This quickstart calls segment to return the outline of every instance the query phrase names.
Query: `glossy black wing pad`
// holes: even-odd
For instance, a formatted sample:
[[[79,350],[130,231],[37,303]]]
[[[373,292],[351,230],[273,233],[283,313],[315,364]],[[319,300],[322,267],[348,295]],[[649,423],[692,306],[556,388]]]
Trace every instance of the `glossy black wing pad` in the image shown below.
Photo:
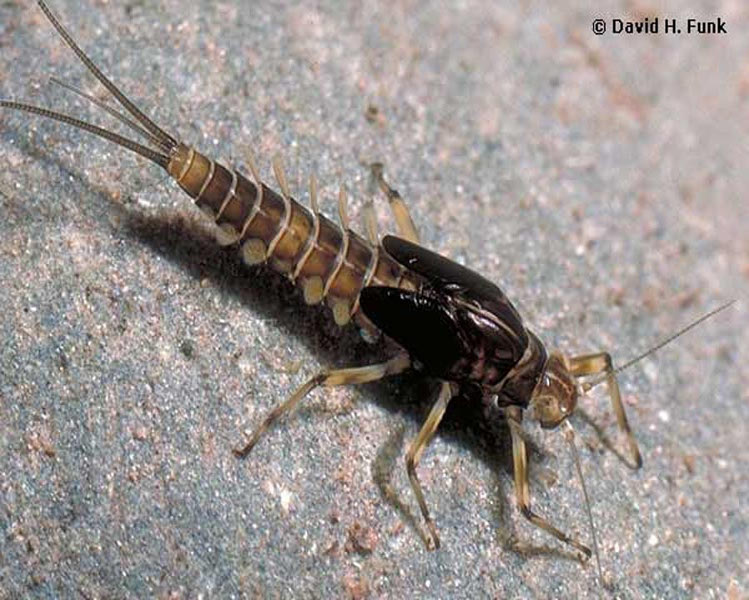
[[[504,297],[502,291],[494,284],[475,272],[455,262],[412,242],[393,236],[385,236],[382,242],[383,247],[394,259],[407,268],[423,276],[432,284],[439,287],[452,284],[468,289],[482,298],[489,298]]]
[[[382,242],[383,247],[400,264],[424,277],[430,286],[451,296],[475,303],[498,317],[508,328],[512,330],[522,346],[521,352],[527,342],[526,334],[522,319],[512,304],[500,288],[477,273],[453,261],[414,243],[392,236],[385,236]]]
[[[360,304],[366,316],[384,333],[409,351],[411,355],[436,374],[441,374],[448,370],[463,354],[464,350],[459,331],[448,307],[436,299],[419,293],[390,287],[367,287],[361,291]]]

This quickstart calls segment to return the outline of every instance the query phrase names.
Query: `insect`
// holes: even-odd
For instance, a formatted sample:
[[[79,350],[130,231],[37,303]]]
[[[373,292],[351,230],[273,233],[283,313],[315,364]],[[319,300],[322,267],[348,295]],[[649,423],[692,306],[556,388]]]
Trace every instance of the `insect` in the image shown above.
[[[591,548],[559,529],[532,509],[528,478],[527,451],[522,429],[524,416],[535,418],[544,428],[563,427],[570,444],[574,449],[573,431],[568,420],[580,396],[599,383],[606,382],[619,428],[627,439],[632,466],[639,468],[643,461],[628,422],[615,375],[725,307],[718,308],[616,370],[607,352],[571,357],[548,351],[538,337],[526,327],[513,305],[497,286],[474,272],[420,246],[416,230],[401,196],[385,181],[381,166],[373,169],[376,182],[387,197],[395,215],[400,237],[387,236],[380,243],[371,225],[365,238],[349,229],[345,192],[339,195],[340,228],[318,211],[315,180],[310,180],[310,210],[292,198],[280,160],[272,162],[280,193],[265,185],[251,160],[249,177],[213,161],[157,126],[96,67],[42,0],[38,5],[73,52],[131,115],[127,118],[95,99],[89,99],[116,116],[145,140],[145,144],[64,114],[18,102],[0,100],[0,106],[32,113],[88,131],[134,152],[161,166],[218,226],[221,244],[238,246],[245,262],[251,265],[264,263],[298,284],[308,305],[325,303],[341,327],[352,321],[371,335],[382,333],[395,342],[397,349],[392,358],[380,364],[354,368],[322,371],[301,385],[289,398],[273,409],[235,454],[246,457],[270,426],[289,413],[316,387],[372,382],[412,368],[440,381],[440,392],[419,433],[407,449],[406,462],[409,479],[428,530],[431,548],[439,547],[439,537],[418,478],[417,467],[452,398],[461,396],[500,407],[509,424],[513,450],[514,481],[518,506],[526,519],[590,558]],[[591,523],[592,545],[596,550],[595,529]]]

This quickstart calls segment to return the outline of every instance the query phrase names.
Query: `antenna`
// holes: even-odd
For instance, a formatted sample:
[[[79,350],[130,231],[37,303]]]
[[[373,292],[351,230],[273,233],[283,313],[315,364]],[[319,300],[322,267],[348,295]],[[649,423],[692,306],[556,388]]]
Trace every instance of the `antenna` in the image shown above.
[[[573,456],[584,499],[592,537],[593,549],[595,556],[599,580],[602,586],[606,588],[601,565],[597,539],[589,498],[583,474],[578,451],[575,442],[575,434],[574,429],[567,419],[564,421],[565,429],[565,438],[569,444],[571,453]]]
[[[638,362],[651,355],[705,321],[733,305],[736,301],[736,298],[714,309],[705,314],[686,326],[629,361],[620,366],[615,368],[611,374],[615,376]],[[605,374],[600,377],[582,385],[583,392],[587,393],[590,390],[606,380],[609,374]]]

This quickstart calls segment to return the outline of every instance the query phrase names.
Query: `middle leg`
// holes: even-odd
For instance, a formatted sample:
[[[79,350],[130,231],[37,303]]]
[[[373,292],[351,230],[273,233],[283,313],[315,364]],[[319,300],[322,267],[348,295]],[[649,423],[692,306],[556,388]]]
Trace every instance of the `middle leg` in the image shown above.
[[[406,465],[410,483],[432,538],[432,549],[439,549],[440,543],[436,528],[430,516],[421,485],[417,475],[416,470],[424,450],[434,435],[444,415],[448,404],[454,393],[451,385],[447,382],[443,382],[437,399],[417,436],[410,445],[406,457]]]

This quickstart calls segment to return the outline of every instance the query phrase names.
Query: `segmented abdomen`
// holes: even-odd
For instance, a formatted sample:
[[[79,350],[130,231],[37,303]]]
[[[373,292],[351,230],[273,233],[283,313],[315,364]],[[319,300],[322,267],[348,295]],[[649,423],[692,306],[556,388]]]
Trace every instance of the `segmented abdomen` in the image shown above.
[[[212,218],[221,229],[220,239],[226,244],[238,243],[245,262],[251,265],[267,262],[273,269],[288,276],[300,286],[307,304],[316,304],[324,300],[331,309],[336,323],[343,326],[353,317],[356,323],[370,333],[378,330],[359,310],[359,294],[368,284],[415,289],[418,285],[417,276],[401,266],[378,245],[373,245],[351,230],[339,227],[320,213],[308,210],[287,194],[278,194],[253,175],[253,182],[234,170],[230,170],[185,145],[179,145],[171,158],[167,170],[202,210]]]

